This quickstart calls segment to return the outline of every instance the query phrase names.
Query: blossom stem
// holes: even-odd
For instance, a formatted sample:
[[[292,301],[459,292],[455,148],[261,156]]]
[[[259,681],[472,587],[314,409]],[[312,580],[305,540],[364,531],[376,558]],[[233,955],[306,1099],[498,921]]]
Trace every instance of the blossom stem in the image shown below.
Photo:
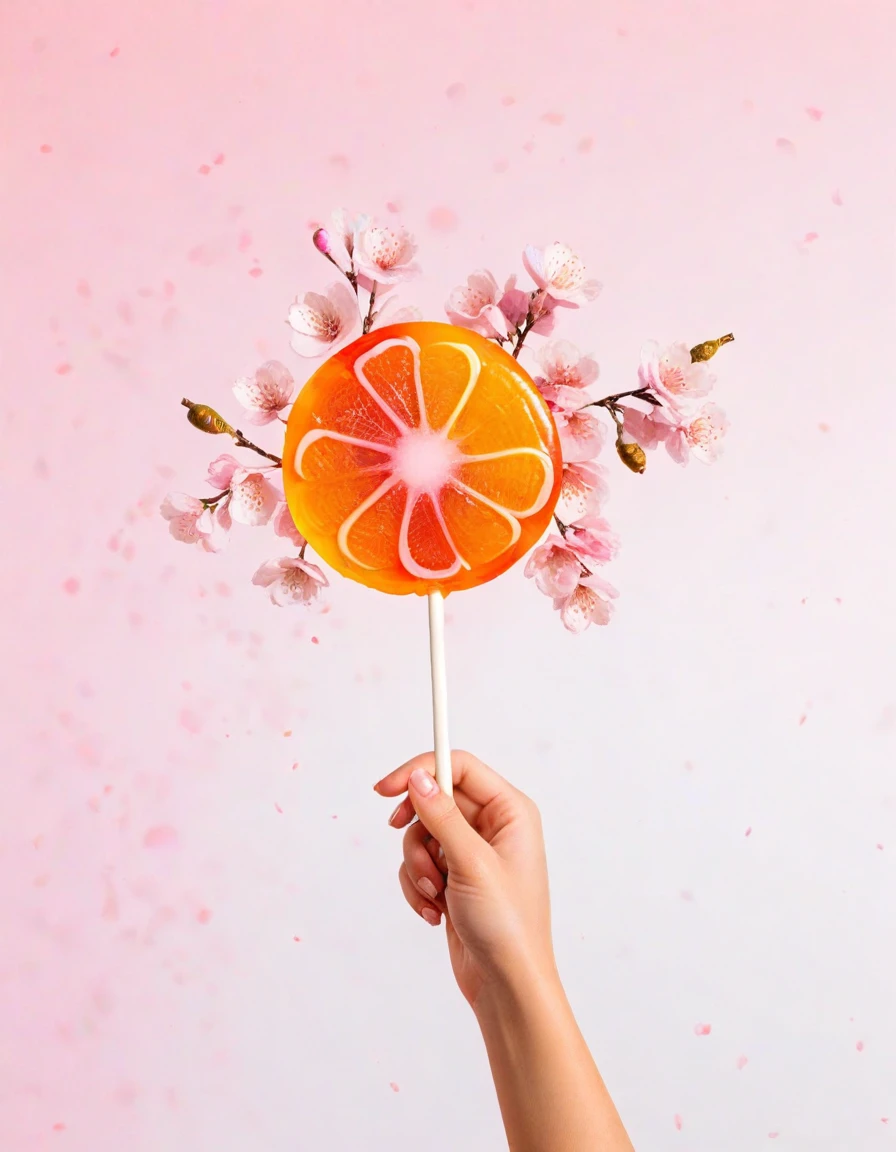
[[[202,498],[203,505],[207,508],[215,506],[217,503],[225,497],[231,495],[231,490],[229,487],[212,497],[206,498]]]
[[[529,333],[541,317],[542,313],[541,305],[543,297],[541,290],[537,290],[530,296],[530,302],[525,322],[521,330],[518,330],[517,342],[511,354],[514,359],[518,359],[524,342]]]
[[[371,329],[374,316],[374,307],[376,296],[377,284],[374,280],[370,291],[368,309],[367,314],[363,321],[363,334],[367,334]]]
[[[299,553],[299,558],[304,559],[307,546],[307,540],[301,546]]]
[[[630,396],[647,402],[654,406],[661,406],[660,402],[653,396],[649,389],[643,388],[617,393],[597,401],[593,401],[583,406],[580,410],[593,406],[600,406],[611,410],[619,400]]]
[[[554,519],[561,536],[565,537],[568,530],[568,526],[562,522],[556,514],[554,514]]]
[[[282,462],[281,458],[266,451],[246,438],[240,430],[232,428],[228,424],[228,433],[239,447],[247,448],[268,459],[278,466],[282,466]],[[195,403],[183,397],[182,405],[188,408],[193,408]]]

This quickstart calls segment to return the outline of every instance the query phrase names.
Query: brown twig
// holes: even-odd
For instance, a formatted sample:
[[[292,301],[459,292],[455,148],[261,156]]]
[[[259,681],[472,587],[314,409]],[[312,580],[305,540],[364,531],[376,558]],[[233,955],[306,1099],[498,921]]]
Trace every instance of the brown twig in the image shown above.
[[[363,321],[362,331],[366,335],[371,329],[374,316],[374,305],[376,297],[377,284],[374,280],[370,291],[368,309],[367,314]]]
[[[522,347],[527,336],[544,314],[541,307],[544,297],[544,291],[539,289],[531,294],[529,307],[523,327],[517,330],[517,342],[511,353],[513,359],[518,359]]]

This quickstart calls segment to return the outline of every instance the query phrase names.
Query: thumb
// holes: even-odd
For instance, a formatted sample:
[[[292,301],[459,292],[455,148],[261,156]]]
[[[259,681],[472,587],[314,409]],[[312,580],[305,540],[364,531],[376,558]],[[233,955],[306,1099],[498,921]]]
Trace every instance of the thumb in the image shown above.
[[[478,854],[483,843],[478,833],[469,824],[453,798],[441,789],[432,774],[423,768],[417,768],[411,773],[408,783],[409,796],[419,819],[426,829],[441,845],[449,868],[460,869],[467,865],[474,854]]]

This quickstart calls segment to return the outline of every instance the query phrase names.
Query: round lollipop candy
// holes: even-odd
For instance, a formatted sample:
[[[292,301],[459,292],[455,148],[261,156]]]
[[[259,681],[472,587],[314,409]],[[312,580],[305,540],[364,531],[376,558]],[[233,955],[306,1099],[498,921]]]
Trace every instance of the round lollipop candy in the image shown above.
[[[503,573],[536,543],[550,522],[560,489],[562,470],[558,436],[551,414],[530,377],[507,352],[474,332],[441,323],[415,322],[379,329],[360,338],[327,360],[305,384],[288,418],[283,459],[284,491],[296,526],[318,554],[340,573],[372,588],[392,594],[418,593],[429,597],[436,773],[441,788],[451,792],[451,771],[447,729],[443,639],[443,597],[453,591],[474,587]]]

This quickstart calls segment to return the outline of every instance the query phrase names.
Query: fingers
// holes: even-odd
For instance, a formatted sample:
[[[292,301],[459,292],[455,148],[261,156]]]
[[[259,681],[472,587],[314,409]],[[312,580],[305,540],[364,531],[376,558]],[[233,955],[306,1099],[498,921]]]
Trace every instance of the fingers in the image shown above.
[[[409,875],[406,864],[402,863],[399,872],[399,878],[402,890],[408,903],[415,912],[423,918],[425,922],[436,927],[441,921],[441,911],[417,889]]]
[[[416,812],[410,797],[406,796],[396,807],[390,815],[388,822],[393,828],[404,828],[416,818]],[[481,811],[481,806],[472,801],[462,793],[458,792],[455,796],[455,800],[462,813],[469,823],[475,826]]]
[[[420,822],[430,834],[438,840],[443,848],[448,866],[452,870],[469,871],[488,849],[476,830],[470,825],[453,798],[444,793],[429,770],[424,767],[415,767],[408,777],[408,793]]]
[[[420,823],[414,823],[405,833],[403,839],[404,862],[409,876],[419,891],[430,900],[439,905],[445,884],[445,879],[428,847],[428,842],[432,842],[432,837]]]
[[[452,754],[452,776],[455,789],[481,807],[486,805],[511,786],[504,778],[468,752],[454,750]],[[434,776],[434,754],[430,752],[416,756],[380,780],[373,788],[382,796],[397,796],[406,791],[411,773],[421,767]]]

